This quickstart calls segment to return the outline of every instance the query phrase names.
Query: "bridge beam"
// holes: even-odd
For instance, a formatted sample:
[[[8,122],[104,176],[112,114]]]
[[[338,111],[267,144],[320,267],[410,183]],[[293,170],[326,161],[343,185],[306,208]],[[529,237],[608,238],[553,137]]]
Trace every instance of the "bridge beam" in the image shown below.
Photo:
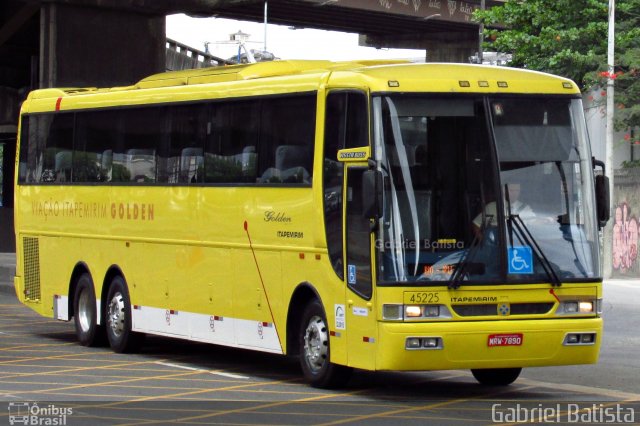
[[[120,85],[128,85],[148,75],[165,71],[165,17],[161,15],[145,15],[117,9],[104,9],[59,3],[42,3],[40,15],[40,58],[39,87],[110,87]]]

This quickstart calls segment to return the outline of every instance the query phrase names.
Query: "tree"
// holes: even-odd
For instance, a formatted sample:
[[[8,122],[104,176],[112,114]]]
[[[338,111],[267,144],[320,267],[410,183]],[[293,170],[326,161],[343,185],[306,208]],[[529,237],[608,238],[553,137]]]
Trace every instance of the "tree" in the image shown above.
[[[640,125],[640,0],[628,0],[624,1],[618,0],[616,14],[621,18],[616,20],[616,78],[615,82],[616,88],[616,130],[622,130],[637,129]],[[634,139],[629,132],[624,138],[640,146],[640,133],[636,130]],[[601,71],[600,77],[609,77]]]
[[[608,0],[507,0],[505,4],[483,11],[477,10],[474,17],[486,26],[485,37],[485,49],[513,54],[511,66],[522,67],[565,76],[575,81],[584,90],[590,90],[596,87],[604,87],[609,76],[607,65]],[[631,132],[640,126],[640,0],[616,0],[615,68],[616,100],[616,129],[628,131],[625,139],[640,146],[640,132]]]

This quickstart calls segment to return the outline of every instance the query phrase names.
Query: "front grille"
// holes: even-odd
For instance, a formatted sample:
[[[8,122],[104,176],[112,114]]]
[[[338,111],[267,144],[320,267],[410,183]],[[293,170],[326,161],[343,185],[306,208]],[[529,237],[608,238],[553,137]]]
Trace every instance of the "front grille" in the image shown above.
[[[493,316],[497,315],[497,304],[466,304],[464,305],[451,305],[454,312],[460,316]]]
[[[553,308],[554,304],[552,303],[521,303],[517,304],[510,304],[511,311],[511,315],[528,315],[545,314],[549,312]]]
[[[24,278],[25,287],[24,292],[26,300],[35,301],[39,301],[41,297],[40,282],[39,248],[39,242],[37,238],[25,237],[23,239]]]
[[[451,306],[456,314],[463,317],[476,316],[494,316],[498,315],[498,304],[459,304]],[[548,313],[553,308],[554,303],[518,303],[510,304],[510,308],[509,312],[510,316],[521,315],[539,315]]]

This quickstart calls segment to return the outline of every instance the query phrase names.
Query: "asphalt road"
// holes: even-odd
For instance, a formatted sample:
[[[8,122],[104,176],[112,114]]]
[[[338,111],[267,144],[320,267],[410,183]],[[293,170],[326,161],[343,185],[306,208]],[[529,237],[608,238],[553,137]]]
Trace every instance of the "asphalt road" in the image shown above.
[[[610,281],[605,284],[605,332],[600,362],[596,365],[527,369],[513,386],[499,388],[481,387],[466,370],[417,373],[374,373],[357,371],[347,388],[339,390],[318,390],[303,384],[297,361],[284,357],[150,336],[139,354],[115,354],[108,348],[85,348],[76,343],[72,324],[42,318],[17,302],[10,286],[0,284],[0,424],[29,424],[100,425],[213,424],[236,425],[336,425],[340,424],[375,425],[465,425],[516,424],[526,416],[536,424],[548,422],[558,424],[606,424],[615,419],[619,424],[640,422],[640,362],[637,353],[640,343],[640,284],[622,281]]]

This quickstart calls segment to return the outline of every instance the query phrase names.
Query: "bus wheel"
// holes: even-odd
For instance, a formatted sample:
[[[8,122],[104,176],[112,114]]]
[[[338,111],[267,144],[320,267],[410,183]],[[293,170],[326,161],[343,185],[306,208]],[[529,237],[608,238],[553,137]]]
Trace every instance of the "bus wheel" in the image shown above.
[[[97,313],[95,292],[91,276],[87,273],[83,273],[77,281],[73,300],[75,331],[79,342],[84,346],[96,346],[105,343],[105,327],[97,325]]]
[[[505,368],[503,369],[472,369],[471,371],[473,375],[480,384],[490,386],[505,386],[511,384],[517,379],[521,372],[522,368]]]
[[[142,342],[143,335],[132,331],[131,306],[128,292],[126,284],[122,277],[116,276],[112,281],[108,293],[105,311],[107,336],[111,347],[116,353],[124,353],[136,351]]]
[[[330,352],[329,329],[324,311],[319,301],[315,300],[307,306],[303,314],[299,336],[300,354],[300,359],[301,365],[305,378],[312,386],[322,388],[331,388],[343,386],[349,380],[352,369],[347,367],[334,364],[330,362]]]

